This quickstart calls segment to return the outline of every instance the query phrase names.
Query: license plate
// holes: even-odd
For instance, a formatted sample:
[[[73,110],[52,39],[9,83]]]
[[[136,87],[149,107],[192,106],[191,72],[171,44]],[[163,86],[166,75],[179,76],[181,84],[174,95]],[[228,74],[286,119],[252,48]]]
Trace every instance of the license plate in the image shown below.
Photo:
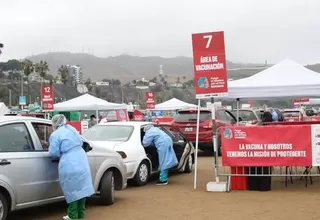
[[[185,130],[185,132],[192,132],[193,130],[193,128],[191,127],[186,127]]]

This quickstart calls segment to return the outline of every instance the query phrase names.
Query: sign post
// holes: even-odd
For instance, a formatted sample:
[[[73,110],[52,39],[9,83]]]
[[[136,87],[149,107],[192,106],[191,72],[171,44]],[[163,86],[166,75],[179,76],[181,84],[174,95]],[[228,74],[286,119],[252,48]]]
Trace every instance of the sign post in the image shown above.
[[[198,142],[199,130],[200,106],[200,99],[211,99],[212,122],[215,123],[215,116],[214,97],[228,96],[228,81],[226,65],[225,47],[224,38],[224,31],[219,32],[213,32],[192,34],[193,57],[194,71],[194,77],[196,98],[198,99],[198,110],[197,119],[196,144],[195,161],[194,184],[194,189],[196,189],[197,185]],[[226,186],[226,185],[219,184],[219,179],[217,175],[218,169],[218,153],[217,138],[214,133],[213,140],[213,144],[215,159],[215,182],[209,183],[207,185],[207,191],[223,191],[220,189]]]
[[[41,97],[42,111],[53,111],[54,109],[54,91],[53,86],[50,86],[46,85],[41,87]]]
[[[155,93],[153,92],[146,92],[145,94],[146,108],[147,110],[151,110],[155,108],[155,104],[156,102],[155,97]]]

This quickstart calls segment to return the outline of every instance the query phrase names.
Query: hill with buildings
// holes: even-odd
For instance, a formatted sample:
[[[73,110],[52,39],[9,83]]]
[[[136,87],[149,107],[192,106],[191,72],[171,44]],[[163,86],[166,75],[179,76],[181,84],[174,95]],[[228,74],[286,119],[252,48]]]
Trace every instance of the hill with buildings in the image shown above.
[[[177,77],[191,79],[193,76],[193,62],[191,57],[176,57],[172,58],[152,57],[143,57],[124,55],[104,58],[98,57],[88,54],[61,52],[50,52],[52,53],[40,54],[26,58],[38,63],[42,60],[46,60],[50,67],[50,74],[56,75],[60,66],[63,65],[79,65],[82,67],[84,76],[85,79],[90,77],[91,79],[96,81],[108,78],[115,78],[121,80],[123,83],[137,79],[146,78],[150,79],[160,74],[166,75],[169,81],[175,81]],[[264,67],[264,64],[243,64],[227,61],[227,65],[228,69],[238,69],[256,67]]]

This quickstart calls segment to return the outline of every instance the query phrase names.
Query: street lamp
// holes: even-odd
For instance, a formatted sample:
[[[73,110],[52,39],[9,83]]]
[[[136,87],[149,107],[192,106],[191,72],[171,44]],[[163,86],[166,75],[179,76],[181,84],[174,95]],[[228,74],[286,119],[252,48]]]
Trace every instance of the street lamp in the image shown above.
[[[3,43],[0,43],[0,55],[2,52],[2,50],[4,46]]]

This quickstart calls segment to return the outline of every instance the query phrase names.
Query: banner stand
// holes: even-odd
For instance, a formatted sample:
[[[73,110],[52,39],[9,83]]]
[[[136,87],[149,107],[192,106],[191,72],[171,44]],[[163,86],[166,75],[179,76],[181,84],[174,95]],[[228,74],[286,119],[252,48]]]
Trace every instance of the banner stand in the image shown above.
[[[200,114],[200,106],[201,108],[200,103],[201,105],[200,99],[198,99],[197,110],[197,119],[196,134],[196,138],[195,155],[195,163],[194,180],[194,190],[196,190],[197,186],[197,173],[198,165],[197,167],[198,163],[198,154],[199,138],[199,130]]]

